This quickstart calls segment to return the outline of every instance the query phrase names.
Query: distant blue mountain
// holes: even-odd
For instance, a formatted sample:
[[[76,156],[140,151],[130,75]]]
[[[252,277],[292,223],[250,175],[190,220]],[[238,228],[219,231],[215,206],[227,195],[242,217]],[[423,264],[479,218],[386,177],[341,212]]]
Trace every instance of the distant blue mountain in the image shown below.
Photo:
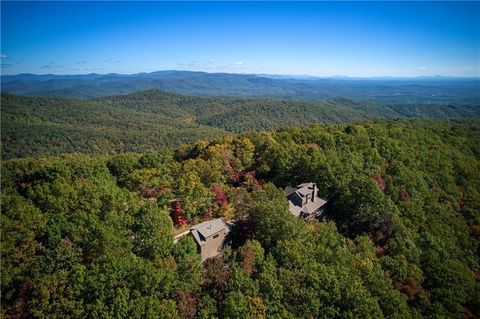
[[[1,76],[2,91],[22,95],[49,95],[82,99],[87,99],[122,94],[127,94],[148,89],[160,89],[171,92],[201,96],[255,97],[312,100],[316,100],[339,97],[397,103],[457,103],[480,104],[480,80],[475,78],[428,77],[412,78],[358,78],[340,77],[320,78],[308,76],[265,75],[243,74],[213,73],[168,70],[148,73],[126,74],[112,73],[108,74],[60,75],[47,74],[43,75],[27,74]]]

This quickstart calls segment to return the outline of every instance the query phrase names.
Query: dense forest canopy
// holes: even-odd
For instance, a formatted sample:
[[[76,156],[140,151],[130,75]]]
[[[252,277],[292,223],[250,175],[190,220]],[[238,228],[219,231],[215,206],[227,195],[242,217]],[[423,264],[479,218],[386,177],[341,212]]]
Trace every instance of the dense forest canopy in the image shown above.
[[[228,134],[256,130],[269,130],[292,125],[308,125],[316,123],[339,123],[379,117],[399,118],[403,117],[458,118],[480,117],[480,105],[476,104],[417,104],[381,103],[370,101],[358,102],[342,98],[310,102],[295,100],[192,97],[155,90],[150,90],[122,96],[115,96],[85,101],[55,97],[24,97],[7,94],[1,96],[1,111],[2,121],[1,134],[3,158],[19,157],[48,154],[58,155],[63,153],[78,152],[94,154],[109,154],[122,151],[142,152],[165,147],[175,148],[182,143],[191,143],[201,139],[208,139]]]
[[[480,124],[478,120],[450,121],[401,120],[371,123],[316,125],[221,137],[182,145],[173,150],[100,156],[78,154],[6,160],[2,164],[2,243],[1,250],[2,314],[9,318],[399,318],[473,318],[480,313],[479,255],[480,217]],[[202,266],[194,241],[188,236],[173,245],[173,234],[179,231],[166,211],[171,198],[181,202],[184,217],[191,224],[214,217],[236,220],[232,233],[233,242],[222,258],[209,259]],[[321,196],[328,199],[331,205],[326,222],[305,222],[292,216],[281,188],[305,181],[317,182]],[[45,114],[28,120],[33,126],[56,115]],[[39,100],[31,99],[30,108],[42,109]],[[112,98],[94,103],[121,103]],[[131,107],[126,100],[123,110]]]

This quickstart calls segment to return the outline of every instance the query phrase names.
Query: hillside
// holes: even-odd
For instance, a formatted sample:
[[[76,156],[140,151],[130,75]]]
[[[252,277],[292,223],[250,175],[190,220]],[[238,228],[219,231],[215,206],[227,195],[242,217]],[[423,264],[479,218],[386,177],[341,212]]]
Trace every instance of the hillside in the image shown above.
[[[375,117],[391,117],[471,118],[480,116],[480,107],[466,105],[460,106],[428,104],[383,104],[371,102],[357,102],[346,99],[336,99],[314,102],[268,99],[215,98],[185,96],[156,90],[150,90],[142,92],[84,101],[57,97],[24,97],[7,94],[1,95],[2,135],[2,158],[19,157],[46,154],[50,155],[76,151],[93,154],[126,151],[142,151],[165,147],[175,147],[181,144],[228,134],[256,130],[268,130],[290,125],[306,125],[316,123],[331,123],[350,122]]]
[[[149,89],[156,89],[196,96],[220,96],[262,98],[272,98],[314,100],[327,99],[338,97],[386,102],[417,103],[477,103],[480,99],[480,80],[473,78],[454,78],[434,77],[402,79],[388,78],[357,79],[353,78],[314,78],[279,77],[264,75],[216,73],[181,71],[159,71],[157,72],[132,74],[128,75],[122,74],[53,75],[49,74],[45,75],[24,74],[1,76],[2,92],[24,95],[50,95],[81,99],[85,99],[131,93]]]
[[[50,157],[15,159],[2,162],[2,243],[1,248],[2,316],[9,318],[301,318],[473,318],[480,313],[479,255],[480,211],[480,127],[478,121],[439,121],[401,120],[382,123],[320,125],[296,127],[271,132],[251,133],[184,145],[174,151],[158,151],[142,154],[130,153],[113,156],[91,157],[79,154]],[[173,245],[173,226],[166,205],[174,198],[179,201],[181,214],[192,225],[216,216],[236,220],[232,230],[232,244],[221,259],[210,259],[201,265],[195,242],[189,235]],[[321,197],[329,199],[328,221],[305,223],[290,214],[282,187],[308,181],[316,182]]]

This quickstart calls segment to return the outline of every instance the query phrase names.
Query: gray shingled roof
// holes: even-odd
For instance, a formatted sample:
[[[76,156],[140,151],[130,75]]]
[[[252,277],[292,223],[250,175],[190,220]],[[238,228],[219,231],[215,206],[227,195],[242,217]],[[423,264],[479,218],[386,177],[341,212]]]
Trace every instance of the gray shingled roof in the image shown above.
[[[298,193],[303,197],[307,196],[307,195],[312,193],[313,189],[312,187],[312,189],[308,187],[303,187],[299,189],[297,189],[297,193]]]
[[[319,208],[324,205],[327,201],[323,199],[317,197],[315,201],[314,202],[310,202],[305,205],[302,210],[307,213],[310,214],[314,212]]]
[[[304,183],[297,185],[297,188],[309,187],[312,188],[313,186],[313,182],[306,182],[308,183]]]
[[[296,192],[297,190],[298,189],[293,187],[287,186],[284,191],[285,192],[285,196],[287,196],[287,197],[292,194]]]
[[[311,194],[314,188],[314,184],[311,182],[307,183],[303,183],[298,185],[296,190],[300,195],[304,197],[309,194]]]
[[[207,238],[223,230],[227,233],[229,232],[229,227],[222,218],[213,219],[208,221],[203,222],[194,226],[190,229],[192,234],[196,240],[199,245],[204,245],[206,242],[206,238]]]

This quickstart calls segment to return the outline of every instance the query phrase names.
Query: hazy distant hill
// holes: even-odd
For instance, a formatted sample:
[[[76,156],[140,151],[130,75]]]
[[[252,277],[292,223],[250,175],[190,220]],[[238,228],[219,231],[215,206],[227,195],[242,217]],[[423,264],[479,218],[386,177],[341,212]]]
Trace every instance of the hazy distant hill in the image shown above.
[[[1,109],[2,125],[1,129],[2,155],[5,158],[42,154],[55,154],[78,151],[89,153],[105,153],[123,151],[141,151],[163,147],[174,147],[180,144],[227,134],[231,132],[241,132],[253,130],[267,130],[290,125],[305,125],[315,123],[333,123],[348,122],[375,117],[387,117],[391,118],[406,117],[455,118],[480,117],[480,107],[467,105],[459,106],[438,104],[383,104],[376,102],[357,102],[343,98],[312,102],[293,100],[196,97],[170,93],[158,90],[149,90],[132,94],[85,100],[68,99],[59,97],[25,97],[3,93],[1,97]]]
[[[480,103],[480,79],[469,79],[434,77],[405,79],[381,78],[372,79],[295,77],[242,74],[211,73],[182,71],[160,71],[149,73],[141,73],[129,75],[116,74],[58,75],[43,75],[25,74],[2,76],[2,92],[24,95],[50,95],[82,99],[86,99],[121,94],[126,94],[149,89],[161,89],[166,91],[199,96],[262,97],[271,97],[291,99],[317,100],[338,97],[392,102],[411,103]]]

